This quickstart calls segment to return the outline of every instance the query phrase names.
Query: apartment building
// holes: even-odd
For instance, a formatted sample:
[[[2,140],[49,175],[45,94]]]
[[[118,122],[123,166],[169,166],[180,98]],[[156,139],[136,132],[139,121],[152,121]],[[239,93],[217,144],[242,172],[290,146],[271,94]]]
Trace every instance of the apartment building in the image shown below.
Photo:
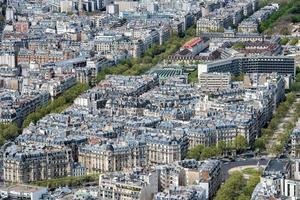
[[[154,196],[153,200],[172,200],[176,199],[187,200],[195,200],[193,199],[202,200],[206,200],[205,190],[200,186],[192,185],[194,186],[187,186],[171,187],[171,188],[158,193]]]
[[[5,182],[20,183],[26,183],[34,181],[45,180],[54,178],[63,177],[71,175],[71,169],[72,157],[71,150],[63,147],[43,146],[31,145],[25,146],[12,144],[12,145],[6,148],[4,153],[3,160],[3,177]]]
[[[213,17],[209,18],[209,17],[204,18],[200,18],[197,22],[197,33],[199,34],[202,32],[221,32],[225,29],[229,28],[230,22],[231,20],[232,22],[232,17],[229,15],[218,18],[219,17]]]
[[[138,169],[137,170],[131,171],[127,173],[122,172],[118,172],[100,175],[99,178],[99,197],[102,199],[114,200],[115,199],[124,199],[141,200],[139,199],[148,200],[152,200],[154,194],[158,192],[158,176],[156,172],[145,173]]]
[[[0,66],[7,66],[13,68],[15,68],[17,64],[16,59],[15,52],[7,50],[2,50],[0,53]]]
[[[231,77],[230,73],[203,73],[199,75],[199,87],[204,91],[213,91],[229,89],[231,86]]]
[[[42,50],[40,49],[35,51],[31,51],[26,49],[21,49],[18,54],[16,58],[18,64],[23,63],[29,63],[34,62],[41,65],[44,64],[52,62],[56,62],[65,60],[70,59],[74,56],[73,55],[72,53],[71,55],[69,51],[54,51]]]
[[[291,140],[291,156],[296,159],[300,158],[300,136],[299,121],[298,121],[296,125],[296,126],[292,132],[290,136]]]
[[[247,33],[257,33],[258,31],[258,26],[257,22],[253,21],[244,21],[238,25],[238,32]]]
[[[43,106],[47,104],[49,99],[49,94],[43,91],[38,92],[34,92],[19,94],[18,92],[14,92],[10,90],[4,90],[0,91],[1,96],[0,101],[0,122],[5,123],[9,123],[13,122],[20,123],[26,116],[32,112],[33,112],[39,107]]]
[[[289,160],[271,159],[264,170],[259,183],[256,187],[252,194],[252,198],[250,198],[254,200],[265,199],[271,199],[269,198],[278,199],[299,199],[300,195],[300,175],[299,160]]]
[[[171,189],[173,188],[177,188],[181,186],[185,186],[187,187],[196,185],[201,187],[205,192],[205,199],[211,199],[215,195],[221,183],[221,165],[220,161],[214,160],[197,161],[195,160],[184,160],[176,162],[166,165],[160,165],[155,167],[157,173],[159,177],[159,191],[165,191],[163,195]]]
[[[78,161],[86,167],[88,172],[109,172],[120,171],[128,169],[132,169],[136,167],[140,167],[145,166],[146,162],[145,157],[145,144],[140,142],[131,140],[127,140],[126,142],[112,143],[104,144],[100,146],[98,145],[81,147],[79,150]]]
[[[188,140],[185,136],[176,138],[176,137],[154,133],[155,134],[148,134],[144,136],[147,148],[146,149],[146,161],[148,165],[167,164],[176,161],[180,160],[186,157],[188,148]]]

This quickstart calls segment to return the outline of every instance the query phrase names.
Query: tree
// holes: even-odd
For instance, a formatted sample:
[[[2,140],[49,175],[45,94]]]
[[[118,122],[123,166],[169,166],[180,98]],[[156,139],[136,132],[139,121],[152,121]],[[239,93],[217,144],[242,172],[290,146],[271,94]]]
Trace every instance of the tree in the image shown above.
[[[18,124],[12,123],[8,123],[10,124],[0,124],[0,145],[4,144],[5,140],[9,140],[13,139],[19,135],[20,131],[20,130],[17,125]]]
[[[189,73],[188,77],[188,81],[191,83],[192,82],[193,83],[198,82],[198,71],[196,68],[196,70],[190,73]]]
[[[296,91],[300,91],[300,82],[293,82],[295,83],[291,84],[290,90],[293,91],[298,92]]]
[[[300,16],[292,16],[291,19],[292,23],[296,23],[300,22]]]
[[[256,186],[260,181],[260,179],[259,175],[252,175],[254,176],[250,176],[249,180],[248,180],[246,185],[243,189],[242,194],[236,199],[241,200],[247,200],[251,199],[252,194]]]
[[[298,42],[299,41],[298,38],[294,37],[296,38],[294,38],[288,43],[291,45],[296,45]]]
[[[202,145],[196,145],[196,146],[188,151],[187,157],[190,159],[197,159],[195,160],[205,159],[217,156],[218,155],[218,151],[216,146],[206,147],[205,147]]]
[[[247,142],[244,136],[240,135],[238,135],[235,140],[235,145],[237,146],[235,146],[237,151],[241,151],[246,149],[247,147]]]
[[[257,138],[254,143],[254,148],[260,152],[266,149],[265,143],[266,143],[265,139],[261,137],[262,138]]]
[[[272,151],[270,152],[276,155],[279,154],[282,150],[283,149],[283,145],[281,144],[274,144],[276,145],[272,146],[270,150]]]
[[[239,197],[246,183],[245,179],[243,178],[243,174],[240,172],[233,172],[223,185],[221,187],[217,193],[215,199],[216,200],[224,200],[229,199],[227,200],[235,199]]]
[[[281,37],[280,44],[282,45],[286,45],[289,41],[290,40],[286,37],[282,38]]]
[[[283,35],[290,35],[290,32],[288,28],[286,27],[284,27],[280,30],[280,34]]]
[[[226,142],[222,141],[220,141],[219,143],[218,141],[217,149],[220,155],[221,153],[222,155],[226,152],[227,148]]]
[[[196,36],[196,26],[193,26],[189,28],[186,32],[186,36],[192,37]]]
[[[244,79],[244,73],[241,73],[237,75],[232,75],[231,80],[234,81],[243,81]]]
[[[272,130],[269,128],[263,128],[262,130],[261,128],[262,135],[269,135],[269,136],[273,134],[273,130]]]
[[[195,147],[188,151],[188,153],[187,157],[191,159],[193,159],[200,160],[202,152],[204,148],[204,146],[202,145],[196,145]]]
[[[213,157],[217,155],[217,148],[213,146],[214,147],[207,147],[202,150],[201,155],[201,159],[207,159]]]
[[[287,94],[286,97],[286,101],[289,105],[293,105],[292,104],[296,99],[296,94],[292,92],[291,92]],[[299,78],[297,74],[296,80],[297,82],[297,76],[300,80],[300,75]]]
[[[31,122],[35,123],[46,115],[55,112],[60,111],[68,105],[72,103],[77,96],[88,89],[90,87],[86,84],[81,84],[79,83],[64,92],[63,95],[52,101],[48,103],[48,105],[44,107],[38,109],[34,112],[28,115],[23,122],[22,126],[23,128],[28,126]]]

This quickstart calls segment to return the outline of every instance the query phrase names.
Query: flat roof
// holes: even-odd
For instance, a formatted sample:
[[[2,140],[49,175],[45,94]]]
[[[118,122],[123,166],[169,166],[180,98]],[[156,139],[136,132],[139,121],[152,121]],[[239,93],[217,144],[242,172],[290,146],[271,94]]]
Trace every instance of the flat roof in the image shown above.
[[[13,191],[25,193],[31,193],[36,192],[42,189],[47,189],[46,187],[42,187],[31,185],[19,184],[15,184],[17,185],[14,185],[6,187],[2,187],[1,190],[9,191]]]

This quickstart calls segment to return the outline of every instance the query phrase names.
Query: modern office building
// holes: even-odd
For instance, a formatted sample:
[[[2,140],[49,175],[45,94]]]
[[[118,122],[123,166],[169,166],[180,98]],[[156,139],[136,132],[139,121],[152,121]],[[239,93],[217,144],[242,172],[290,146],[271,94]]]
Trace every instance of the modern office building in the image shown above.
[[[278,74],[295,76],[296,71],[294,58],[285,57],[281,56],[259,56],[255,57],[239,57],[224,59],[213,62],[198,65],[198,75],[199,79],[203,73],[212,72],[229,72],[234,74],[238,74],[242,72],[245,73],[270,73],[277,72]]]

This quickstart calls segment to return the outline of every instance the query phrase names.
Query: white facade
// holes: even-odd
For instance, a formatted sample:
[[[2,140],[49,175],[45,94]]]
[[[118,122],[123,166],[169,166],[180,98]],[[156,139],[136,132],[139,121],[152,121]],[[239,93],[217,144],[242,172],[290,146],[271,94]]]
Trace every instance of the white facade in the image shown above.
[[[11,67],[16,67],[16,63],[15,54],[12,52],[3,52],[5,53],[1,53],[0,56],[0,66],[3,65],[5,65]]]
[[[20,198],[20,199],[25,198],[27,199],[28,198],[31,200],[37,200],[41,199],[44,194],[47,194],[47,188],[34,186],[30,185],[23,185],[17,184],[19,185],[14,185],[4,188],[0,189],[0,196],[1,200],[3,198],[13,199]]]
[[[64,1],[60,1],[60,11],[63,12],[67,12],[65,13],[69,12],[72,12],[73,8],[73,1],[71,0],[62,0]]]
[[[106,8],[108,14],[111,14],[116,15],[114,14],[118,15],[119,13],[119,5],[115,4],[109,4],[111,5],[107,5]]]
[[[12,7],[8,7],[6,10],[5,17],[6,21],[12,21],[14,18],[14,11]]]

